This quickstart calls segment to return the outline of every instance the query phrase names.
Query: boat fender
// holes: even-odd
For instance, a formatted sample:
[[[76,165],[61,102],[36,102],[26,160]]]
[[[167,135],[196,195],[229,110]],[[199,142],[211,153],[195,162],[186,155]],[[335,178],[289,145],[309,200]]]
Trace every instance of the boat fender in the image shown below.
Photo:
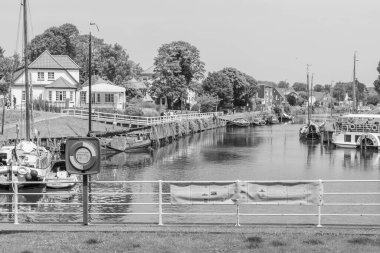
[[[350,124],[349,128],[351,129],[349,130],[355,130],[356,127],[355,124]]]
[[[35,170],[31,170],[30,175],[34,178],[36,178],[38,176],[38,172]]]
[[[378,131],[378,126],[376,125],[372,125],[371,129],[376,132]]]

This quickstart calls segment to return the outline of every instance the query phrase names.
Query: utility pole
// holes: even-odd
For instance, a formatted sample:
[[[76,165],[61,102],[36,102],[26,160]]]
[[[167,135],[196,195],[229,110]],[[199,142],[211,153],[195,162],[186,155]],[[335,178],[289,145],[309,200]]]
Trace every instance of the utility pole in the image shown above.
[[[28,40],[28,36],[27,15],[27,0],[23,0],[23,15],[24,21],[23,19],[24,29],[24,61],[25,67],[24,65],[25,70],[24,71],[25,85],[25,89],[26,119],[26,140],[29,141],[30,139],[30,109],[29,111],[30,103],[29,83],[28,68],[28,43],[27,45]]]

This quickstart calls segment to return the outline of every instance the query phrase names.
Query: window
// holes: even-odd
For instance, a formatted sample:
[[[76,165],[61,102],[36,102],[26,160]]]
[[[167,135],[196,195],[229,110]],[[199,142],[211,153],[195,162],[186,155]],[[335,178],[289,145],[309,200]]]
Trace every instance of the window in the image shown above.
[[[26,95],[25,91],[22,91],[22,101],[25,101],[26,97]]]
[[[54,80],[54,72],[48,72],[48,80]]]
[[[114,94],[105,94],[105,102],[108,103],[113,103],[114,101]]]
[[[38,72],[38,79],[39,81],[44,80],[44,72]]]
[[[345,135],[344,137],[344,141],[347,142],[351,142],[351,135]]]
[[[97,101],[95,102],[100,103],[101,101],[101,97],[99,92],[97,95]]]
[[[66,100],[66,91],[56,91],[56,101],[62,101]]]
[[[52,91],[49,91],[49,101],[52,101]]]
[[[70,91],[70,101],[73,101],[74,93],[73,91]]]
[[[359,140],[360,135],[355,135],[355,142],[357,142],[358,138]]]
[[[80,102],[86,103],[86,91],[81,91],[80,94]]]
[[[91,95],[91,103],[95,103],[95,95],[93,92]]]

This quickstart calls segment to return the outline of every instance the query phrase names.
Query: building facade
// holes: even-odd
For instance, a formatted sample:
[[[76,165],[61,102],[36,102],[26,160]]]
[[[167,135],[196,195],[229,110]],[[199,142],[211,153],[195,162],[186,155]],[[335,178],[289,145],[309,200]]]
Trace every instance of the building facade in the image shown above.
[[[80,67],[67,55],[52,55],[47,51],[45,51],[28,66],[30,90],[30,95],[31,101],[36,100],[41,100],[48,101],[49,104],[60,107],[74,107],[76,104],[76,92],[79,81],[79,71]],[[11,101],[16,107],[20,107],[25,104],[26,95],[25,88],[25,75],[24,68],[21,68],[14,73],[14,83],[11,87]]]

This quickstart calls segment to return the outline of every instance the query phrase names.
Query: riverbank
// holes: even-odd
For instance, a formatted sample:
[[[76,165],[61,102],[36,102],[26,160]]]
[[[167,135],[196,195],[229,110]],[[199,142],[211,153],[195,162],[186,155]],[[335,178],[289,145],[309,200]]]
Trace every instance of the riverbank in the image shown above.
[[[262,226],[245,226],[241,227],[227,226],[185,226],[107,225],[91,225],[87,226],[75,225],[58,225],[54,224],[22,225],[2,224],[0,242],[3,249],[7,249],[7,252],[124,252],[251,252],[378,252],[380,248],[380,230],[376,228],[344,227],[328,227],[324,228],[308,227]]]

